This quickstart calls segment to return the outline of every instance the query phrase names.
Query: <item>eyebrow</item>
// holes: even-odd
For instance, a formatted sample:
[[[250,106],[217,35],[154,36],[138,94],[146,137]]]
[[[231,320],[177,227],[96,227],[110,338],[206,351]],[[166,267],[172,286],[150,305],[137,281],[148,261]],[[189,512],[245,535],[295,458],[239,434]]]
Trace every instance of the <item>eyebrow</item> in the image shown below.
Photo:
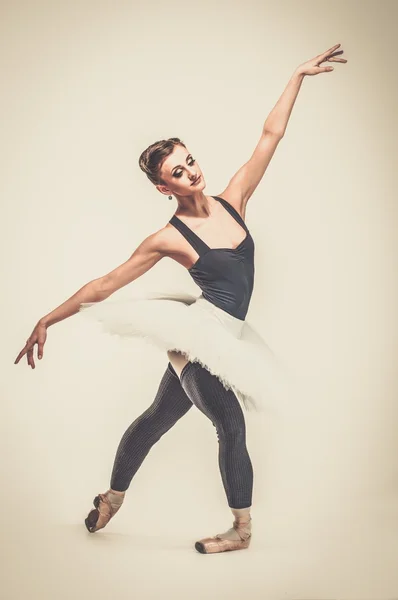
[[[172,174],[174,170],[179,168],[183,168],[183,166],[182,165],[178,165],[174,167],[171,171]],[[193,155],[189,154],[188,154],[186,158],[186,163],[188,160],[188,159]]]

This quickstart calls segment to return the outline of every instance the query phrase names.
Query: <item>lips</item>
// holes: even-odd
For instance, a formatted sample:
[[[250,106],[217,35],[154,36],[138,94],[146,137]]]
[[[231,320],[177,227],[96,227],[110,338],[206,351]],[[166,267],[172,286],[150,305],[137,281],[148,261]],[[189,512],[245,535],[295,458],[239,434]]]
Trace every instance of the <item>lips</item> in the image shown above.
[[[191,185],[191,186],[196,184],[201,178],[201,176],[199,176]]]

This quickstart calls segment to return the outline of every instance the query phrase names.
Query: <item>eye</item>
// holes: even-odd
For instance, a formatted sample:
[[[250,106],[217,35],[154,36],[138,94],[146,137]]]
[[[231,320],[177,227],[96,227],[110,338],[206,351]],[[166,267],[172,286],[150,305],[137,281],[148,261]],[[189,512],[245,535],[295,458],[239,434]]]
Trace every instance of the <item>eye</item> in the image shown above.
[[[183,172],[184,171],[176,171],[173,173],[173,177],[181,178],[180,177],[182,176]],[[189,160],[188,165],[191,166],[196,162],[196,158],[195,160],[192,156]]]

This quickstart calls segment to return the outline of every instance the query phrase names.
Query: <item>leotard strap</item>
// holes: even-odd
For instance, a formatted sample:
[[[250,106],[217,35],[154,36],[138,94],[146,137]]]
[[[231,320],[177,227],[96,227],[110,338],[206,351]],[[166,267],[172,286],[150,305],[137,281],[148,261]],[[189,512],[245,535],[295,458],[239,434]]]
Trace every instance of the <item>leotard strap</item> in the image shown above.
[[[216,200],[220,202],[224,207],[239,224],[244,228],[247,233],[248,229],[242,217],[232,205],[224,199],[220,197],[214,196],[212,197],[216,199]]]
[[[202,240],[182,221],[175,215],[168,221],[177,229],[190,244],[200,256],[206,252],[210,249],[208,245]]]
[[[200,256],[210,250],[210,247],[200,238],[182,221],[175,215],[173,215],[169,222],[177,229],[190,244]],[[224,206],[224,207],[231,215],[244,229],[248,234],[248,229],[243,219],[232,205],[221,197],[211,196]]]

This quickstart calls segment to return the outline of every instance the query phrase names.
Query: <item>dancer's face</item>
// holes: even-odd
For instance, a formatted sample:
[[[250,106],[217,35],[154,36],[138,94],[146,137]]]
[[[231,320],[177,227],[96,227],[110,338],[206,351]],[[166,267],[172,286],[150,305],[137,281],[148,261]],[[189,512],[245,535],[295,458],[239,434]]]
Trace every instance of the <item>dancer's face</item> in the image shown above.
[[[202,191],[206,185],[201,169],[193,156],[186,148],[180,145],[176,145],[170,155],[163,162],[160,172],[160,177],[164,183],[155,187],[164,194],[175,194],[181,196],[191,195],[198,191]]]

